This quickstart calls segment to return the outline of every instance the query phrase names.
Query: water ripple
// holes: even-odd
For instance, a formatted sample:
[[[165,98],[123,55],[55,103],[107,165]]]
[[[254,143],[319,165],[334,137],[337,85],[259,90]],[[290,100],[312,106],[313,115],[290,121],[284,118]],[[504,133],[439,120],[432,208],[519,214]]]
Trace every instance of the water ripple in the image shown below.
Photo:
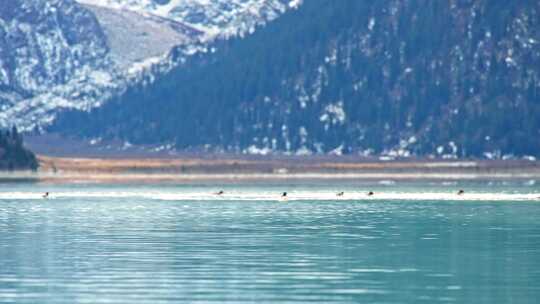
[[[373,199],[363,197],[364,193],[349,191],[345,199],[337,199],[331,189],[322,187],[316,190],[300,187],[291,192],[291,198],[285,202],[275,198],[274,189],[260,188],[227,189],[228,197],[216,198],[207,194],[213,191],[212,187],[187,188],[119,189],[111,187],[98,188],[52,189],[56,199],[40,200],[38,189],[20,187],[16,191],[0,188],[0,303],[194,303],[223,302],[242,303],[309,302],[332,303],[382,302],[386,303],[445,302],[505,303],[517,298],[522,303],[535,303],[540,296],[540,249],[540,204],[530,201],[531,193],[512,193],[505,196],[469,189],[471,199],[443,199],[450,191],[424,194],[416,189],[384,193]]]

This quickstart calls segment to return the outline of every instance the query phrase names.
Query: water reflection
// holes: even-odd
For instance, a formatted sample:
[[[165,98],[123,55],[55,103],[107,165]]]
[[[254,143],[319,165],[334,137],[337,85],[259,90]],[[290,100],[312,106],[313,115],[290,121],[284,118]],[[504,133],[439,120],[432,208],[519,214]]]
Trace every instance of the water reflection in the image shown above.
[[[530,202],[502,203],[454,201],[320,201],[316,202],[240,201],[169,201],[117,198],[67,198],[52,200],[0,200],[0,302],[33,303],[127,303],[206,302],[297,302],[316,301],[326,303],[376,302],[383,303],[453,302],[498,303],[535,303],[540,296],[540,227],[537,223],[540,213],[540,205]]]

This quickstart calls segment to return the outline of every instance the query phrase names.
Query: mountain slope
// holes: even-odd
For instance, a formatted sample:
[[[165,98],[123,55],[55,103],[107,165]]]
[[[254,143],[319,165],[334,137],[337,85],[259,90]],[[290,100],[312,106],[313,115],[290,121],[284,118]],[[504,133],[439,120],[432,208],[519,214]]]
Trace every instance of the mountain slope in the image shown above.
[[[136,12],[122,11],[101,7],[82,6],[73,0],[14,0],[0,8],[0,110],[0,127],[18,126],[24,131],[39,129],[53,122],[58,111],[66,108],[87,110],[100,105],[132,83],[147,82],[152,76],[172,68],[176,63],[167,55],[173,47],[180,46],[180,55],[175,56],[178,60],[202,49],[199,42],[203,33],[178,22],[153,16],[144,16]]]
[[[435,155],[446,157],[469,156],[540,155],[540,105],[538,93],[540,85],[540,43],[539,23],[540,5],[537,1],[493,2],[485,0],[451,1],[396,0],[383,2],[308,0],[296,11],[291,11],[246,39],[223,43],[215,54],[199,54],[184,66],[148,85],[130,88],[125,94],[91,113],[66,113],[53,129],[79,135],[117,138],[136,143],[172,142],[180,149],[195,148],[262,153],[273,151],[304,154],[317,152],[379,154],[392,156]]]
[[[151,82],[156,76],[173,68],[195,53],[208,51],[213,40],[226,38],[230,35],[241,34],[278,16],[288,7],[279,0],[247,0],[224,1],[220,0],[204,1],[195,0],[167,2],[167,12],[160,6],[158,10],[152,10],[153,6],[143,7],[139,4],[155,3],[148,0],[135,0],[79,1],[101,5],[81,4],[73,0],[10,0],[0,6],[0,127],[18,126],[22,131],[40,130],[54,121],[58,112],[64,109],[88,110],[99,106],[131,85]],[[202,8],[208,13],[212,12],[211,18],[202,19],[194,24],[205,31],[198,30],[182,20],[194,15]],[[218,20],[224,21],[208,27],[202,25]]]
[[[10,0],[0,6],[0,126],[8,127],[19,122],[16,118],[7,123],[14,111],[24,116],[24,125],[39,119],[46,121],[49,119],[47,111],[50,106],[64,107],[70,102],[62,97],[72,94],[92,94],[92,90],[82,89],[78,92],[69,91],[65,87],[57,86],[87,78],[89,82],[100,83],[101,78],[108,77],[106,56],[108,49],[105,36],[93,15],[72,1],[57,0],[43,1]],[[42,104],[41,110],[36,113],[30,113],[37,104]]]

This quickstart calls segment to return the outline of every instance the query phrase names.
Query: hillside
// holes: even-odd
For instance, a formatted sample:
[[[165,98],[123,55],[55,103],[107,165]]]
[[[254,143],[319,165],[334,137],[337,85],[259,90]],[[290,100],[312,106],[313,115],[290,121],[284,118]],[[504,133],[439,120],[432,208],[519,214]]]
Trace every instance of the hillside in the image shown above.
[[[198,1],[108,0],[8,0],[0,6],[0,129],[16,125],[23,131],[42,130],[54,121],[58,112],[67,109],[87,111],[104,103],[112,97],[122,93],[126,87],[150,82],[157,76],[169,70],[197,52],[208,52],[213,41],[251,33],[254,28],[276,18],[289,8],[286,0],[224,0]],[[201,11],[208,15],[201,16]]]
[[[88,113],[73,111],[64,113],[50,130],[79,136],[121,139],[134,144],[169,143],[179,149],[257,153],[283,152],[297,154],[330,153],[378,154],[392,157],[418,155],[423,156],[508,158],[529,155],[540,156],[540,102],[538,93],[540,85],[540,4],[536,1],[495,2],[486,0],[454,1],[395,0],[391,1],[346,1],[312,0],[245,38],[219,43],[215,54],[197,54],[184,65],[157,79],[153,84],[134,86],[102,107]]]
[[[0,128],[7,128],[16,125],[23,129],[35,127],[38,121],[49,121],[55,116],[51,112],[58,108],[69,107],[88,108],[94,105],[96,92],[102,88],[111,86],[108,82],[102,80],[112,78],[107,55],[108,49],[106,38],[95,17],[71,0],[9,0],[0,5]]]

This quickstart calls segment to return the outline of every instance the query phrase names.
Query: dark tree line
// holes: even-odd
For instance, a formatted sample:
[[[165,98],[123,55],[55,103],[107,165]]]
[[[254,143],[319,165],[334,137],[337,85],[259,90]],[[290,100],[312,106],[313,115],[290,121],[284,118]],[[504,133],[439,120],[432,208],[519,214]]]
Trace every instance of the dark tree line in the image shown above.
[[[0,130],[0,170],[14,170],[25,169],[36,170],[38,166],[37,160],[34,154],[23,146],[23,138],[15,126],[10,130]]]

